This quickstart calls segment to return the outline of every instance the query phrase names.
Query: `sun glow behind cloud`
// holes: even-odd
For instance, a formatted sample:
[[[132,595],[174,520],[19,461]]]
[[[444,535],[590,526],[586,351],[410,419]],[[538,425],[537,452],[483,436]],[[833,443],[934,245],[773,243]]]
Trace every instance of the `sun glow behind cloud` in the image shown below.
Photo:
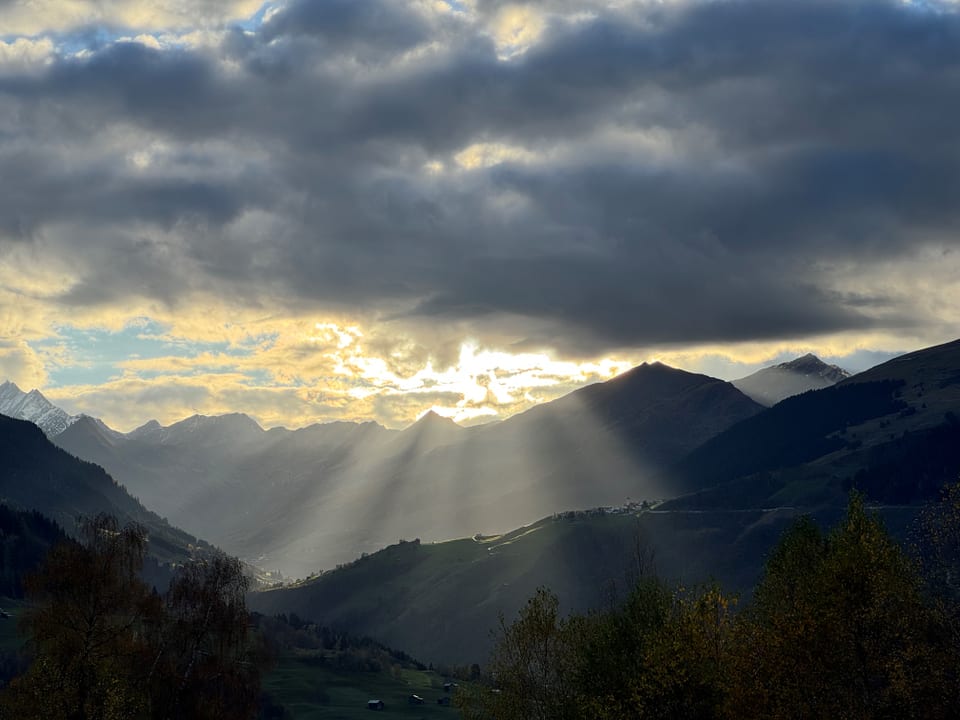
[[[119,429],[129,429],[153,417],[167,424],[195,412],[210,414],[244,410],[266,425],[298,426],[330,420],[375,420],[392,427],[406,426],[429,408],[461,422],[504,417],[589,382],[605,380],[630,367],[629,360],[559,361],[547,353],[512,353],[480,347],[476,342],[463,342],[454,356],[443,361],[410,338],[374,331],[369,336],[354,322],[292,320],[202,325],[198,317],[181,316],[168,326],[139,316],[118,327],[59,325],[55,337],[38,338],[20,349],[41,367],[32,375],[20,374],[19,381],[46,379],[45,393],[71,410],[98,415]]]
[[[741,377],[760,367],[811,351],[855,371],[884,358],[862,353],[871,349],[910,350],[897,335],[882,333],[819,337],[800,342],[715,343],[689,347],[649,346],[596,357],[565,357],[546,347],[538,351],[517,350],[510,336],[483,341],[458,324],[382,322],[375,316],[287,316],[281,307],[237,305],[195,290],[176,307],[132,297],[123,311],[113,305],[81,307],[65,313],[56,296],[72,283],[70,268],[54,263],[36,263],[29,248],[22,246],[6,253],[0,281],[0,375],[28,388],[37,387],[70,411],[94,414],[118,429],[129,430],[154,417],[166,425],[195,413],[246,412],[266,426],[300,426],[337,420],[376,421],[390,427],[404,427],[429,410],[466,424],[504,418],[566,394],[588,383],[603,381],[643,361],[659,360],[681,368],[727,378]]]
[[[0,80],[0,162],[11,183],[0,206],[0,379],[6,377],[125,428],[154,416],[167,423],[194,412],[248,411],[267,426],[352,418],[402,426],[430,408],[464,423],[507,416],[648,359],[731,379],[809,350],[858,370],[870,351],[906,350],[954,337],[960,303],[954,205],[947,192],[957,164],[941,150],[956,143],[936,98],[949,95],[955,75],[953,52],[927,52],[941,35],[935,25],[910,25],[916,43],[890,75],[886,49],[901,15],[861,3],[855,45],[832,33],[796,33],[812,24],[780,21],[786,11],[836,29],[848,20],[841,5],[586,0],[580,3],[411,0],[407,2],[330,2],[16,0],[0,4]],[[908,103],[894,93],[904,76],[933,83]],[[859,83],[862,57],[876,51],[876,85]],[[810,59],[822,57],[844,72],[822,74]],[[824,104],[815,124],[803,121],[812,100]]]
[[[141,315],[125,319],[100,317],[85,327],[58,322],[52,333],[38,333],[30,340],[0,345],[0,372],[27,387],[39,386],[51,399],[72,411],[97,415],[116,428],[126,431],[154,417],[166,425],[195,413],[210,415],[244,411],[266,426],[300,427],[318,422],[374,420],[389,427],[405,427],[429,410],[464,424],[501,419],[566,394],[586,384],[606,380],[645,360],[659,360],[681,368],[731,378],[811,350],[856,369],[857,353],[893,341],[885,336],[844,341],[828,338],[812,343],[717,345],[691,349],[651,348],[644,352],[597,358],[563,359],[550,352],[509,351],[450,335],[428,346],[409,334],[342,318],[323,321],[207,311],[168,314],[160,321]],[[449,352],[439,355],[430,347],[450,347]]]
[[[521,54],[527,50],[539,40],[544,32],[546,25],[543,15],[535,8],[528,5],[508,5],[499,10],[493,20],[491,28],[501,59],[509,59]]]

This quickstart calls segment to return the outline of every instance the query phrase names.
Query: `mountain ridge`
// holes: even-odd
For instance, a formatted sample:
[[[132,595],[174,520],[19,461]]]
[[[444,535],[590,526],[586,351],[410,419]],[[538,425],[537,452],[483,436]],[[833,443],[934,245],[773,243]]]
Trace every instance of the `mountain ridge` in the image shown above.
[[[37,389],[33,389],[28,392],[23,392],[14,382],[6,381],[0,384],[0,414],[15,418],[32,422],[42,429],[45,434],[51,437],[57,435],[75,422],[79,416],[72,416],[62,409],[52,403]]]
[[[670,470],[675,483],[688,486],[694,494],[668,502],[671,507],[732,507],[738,504],[841,504],[851,487],[865,492],[868,498],[885,502],[914,503],[935,498],[942,483],[956,480],[960,472],[960,339],[900,356],[829,387],[793,396],[712,438]]]
[[[53,444],[38,426],[28,421],[0,415],[0,455],[5,459],[0,468],[0,500],[13,508],[40,512],[69,531],[74,531],[80,517],[106,513],[114,515],[122,522],[135,522],[145,526],[151,538],[151,552],[164,561],[182,561],[190,557],[191,549],[204,544],[197,538],[173,526],[145,507],[99,465],[80,459]]]
[[[495,424],[465,428],[430,412],[400,432],[374,424],[324,423],[294,431],[262,428],[239,416],[221,424],[240,423],[247,430],[216,435],[222,442],[206,442],[199,426],[218,424],[194,417],[166,429],[157,424],[145,426],[112,444],[91,436],[68,430],[56,440],[60,445],[107,468],[148,505],[185,528],[258,565],[296,577],[373,551],[401,536],[440,540],[478,531],[505,531],[552,511],[624,502],[627,497],[661,497],[667,489],[651,484],[652,470],[676,459],[726,427],[763,409],[727,382],[657,364],[643,365],[605,383],[596,383]]]
[[[850,377],[850,373],[835,365],[829,365],[812,353],[791,360],[764,368],[745,377],[732,381],[735,386],[758,403],[770,407],[785,399],[807,391],[831,386]]]

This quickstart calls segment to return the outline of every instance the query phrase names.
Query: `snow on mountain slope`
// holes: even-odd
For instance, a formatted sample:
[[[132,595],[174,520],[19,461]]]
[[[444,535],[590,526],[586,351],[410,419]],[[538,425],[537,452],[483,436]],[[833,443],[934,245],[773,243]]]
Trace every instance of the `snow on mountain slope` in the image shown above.
[[[8,381],[0,385],[0,414],[19,419],[30,421],[42,429],[47,436],[52,437],[62,432],[77,420],[79,416],[71,416],[67,412],[48,401],[39,390],[34,389],[25,393],[14,383]]]

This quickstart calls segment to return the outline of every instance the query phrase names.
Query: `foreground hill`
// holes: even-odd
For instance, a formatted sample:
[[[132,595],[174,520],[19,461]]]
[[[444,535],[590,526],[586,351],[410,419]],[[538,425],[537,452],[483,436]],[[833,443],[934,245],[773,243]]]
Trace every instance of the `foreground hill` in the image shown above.
[[[672,507],[760,507],[841,503],[851,486],[863,490],[873,500],[889,503],[911,503],[933,498],[944,482],[955,480],[960,472],[960,340],[905,355],[827,388],[793,397],[715,436],[675,466],[669,475],[674,484],[699,493],[673,502]]]
[[[500,536],[456,540],[440,543],[402,542],[300,584],[253,593],[248,601],[252,608],[268,614],[289,612],[403,648],[425,662],[462,664],[485,661],[501,613],[510,621],[540,585],[548,587],[559,596],[563,611],[583,612],[607,606],[638,578],[638,572],[655,570],[661,577],[690,584],[719,580],[728,591],[746,593],[756,582],[768,552],[800,511],[790,509],[737,511],[654,511],[598,511],[565,513]],[[891,530],[902,537],[915,513],[910,509],[889,508],[883,514]],[[833,525],[843,513],[843,507],[821,509],[814,514],[824,526]]]
[[[89,419],[81,419],[56,438],[57,444],[75,454],[100,464],[142,500],[175,523],[260,566],[297,577],[344,562],[405,537],[439,540],[475,533],[507,531],[549,513],[577,507],[618,504],[630,499],[676,494],[650,480],[655,473],[722,430],[763,410],[727,382],[654,364],[641,366],[609,382],[593,385],[495,425],[464,429],[431,413],[400,433],[373,424],[331,423],[292,431],[280,428],[265,431],[246,415],[189,418],[166,429],[154,421],[123,437]]]
[[[80,460],[52,444],[38,427],[32,423],[0,415],[0,457],[4,458],[0,470],[0,501],[15,509],[36,511],[53,520],[69,532],[73,530],[79,517],[107,513],[114,515],[123,522],[139,522],[150,532],[150,553],[164,561],[187,559],[191,547],[199,543],[196,538],[173,527],[145,508],[99,466]]]
[[[732,381],[732,384],[756,402],[769,407],[785,399],[807,391],[829,387],[850,377],[850,373],[835,365],[828,365],[814,355],[808,354],[790,361],[762,369],[746,377]]]
[[[450,703],[453,677],[439,673],[401,651],[391,649],[367,637],[359,637],[306,621],[296,616],[266,616],[255,614],[251,617],[257,630],[266,640],[278,663],[264,678],[264,693],[260,716],[263,720],[290,718],[301,720],[332,718],[339,720],[369,717],[368,701],[377,700],[383,703],[377,718],[458,718],[460,714]],[[408,700],[413,693],[424,699],[424,704],[411,705]]]
[[[36,511],[27,512],[15,510],[4,504],[0,504],[0,589],[0,597],[13,598],[23,598],[23,578],[38,568],[51,547],[67,537],[59,526]]]

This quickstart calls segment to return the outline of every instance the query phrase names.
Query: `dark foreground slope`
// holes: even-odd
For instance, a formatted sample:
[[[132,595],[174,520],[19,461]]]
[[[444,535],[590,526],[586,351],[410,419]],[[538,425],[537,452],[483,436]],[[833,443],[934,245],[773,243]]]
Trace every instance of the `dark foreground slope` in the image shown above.
[[[25,576],[38,568],[51,547],[67,537],[60,526],[35,511],[18,511],[0,503],[0,597],[15,598],[23,598],[23,581]]]
[[[173,527],[145,508],[100,467],[80,460],[52,444],[38,427],[28,422],[0,416],[0,501],[16,509],[37,511],[52,519],[69,532],[75,528],[79,517],[107,513],[115,516],[122,522],[138,522],[149,531],[151,553],[161,560],[183,560],[190,555],[190,547],[198,544],[198,539]]]
[[[635,513],[570,512],[500,536],[435,543],[408,542],[395,545],[295,586],[253,593],[249,605],[264,613],[290,612],[400,647],[424,661],[454,663],[483,662],[490,647],[490,631],[496,627],[501,612],[509,621],[539,586],[546,586],[558,594],[564,611],[585,611],[606,606],[637,579],[639,547],[646,571],[689,584],[718,580],[730,591],[747,592],[756,582],[768,551],[799,513],[792,510],[762,511],[650,511]],[[888,509],[883,512],[890,529],[902,537],[914,511]],[[837,522],[843,508],[828,508],[815,513],[824,526]]]

